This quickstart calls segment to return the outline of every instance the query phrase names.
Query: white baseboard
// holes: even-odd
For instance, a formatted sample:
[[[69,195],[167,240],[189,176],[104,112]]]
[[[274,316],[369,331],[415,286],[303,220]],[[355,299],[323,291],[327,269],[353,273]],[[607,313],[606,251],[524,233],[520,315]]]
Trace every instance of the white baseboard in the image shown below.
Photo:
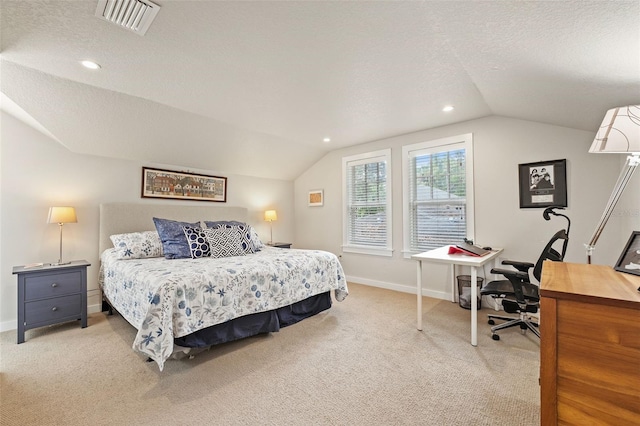
[[[347,281],[350,282],[391,290],[413,294],[417,293],[416,285],[409,285],[373,280],[365,278],[352,276],[346,276]],[[451,301],[451,294],[445,292],[429,290],[430,289],[423,289],[423,295],[429,297]]]
[[[8,331],[17,329],[17,320],[13,320],[11,321],[7,321],[0,323],[0,332]]]
[[[89,305],[87,308],[88,314],[97,313],[101,312],[102,310],[102,305],[101,303],[99,304]]]
[[[0,332],[8,331],[17,329],[17,319],[15,320],[7,321],[0,323]],[[101,304],[96,304],[92,305],[87,306],[87,313],[89,314],[101,312],[102,306]]]

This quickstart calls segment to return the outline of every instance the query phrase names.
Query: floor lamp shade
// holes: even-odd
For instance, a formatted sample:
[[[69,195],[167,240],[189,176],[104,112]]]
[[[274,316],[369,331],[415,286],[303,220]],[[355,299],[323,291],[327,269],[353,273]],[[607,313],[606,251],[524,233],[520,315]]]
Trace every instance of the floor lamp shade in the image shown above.
[[[589,150],[590,153],[607,153],[640,154],[640,105],[633,105],[629,106],[615,108],[608,110]]]
[[[77,223],[77,218],[75,210],[73,207],[50,207],[48,217],[47,223],[58,223],[60,231],[59,234],[59,257],[58,262],[54,265],[63,265],[71,262],[63,262],[62,249],[62,228],[65,223]]]
[[[590,153],[603,153],[628,154],[625,164],[619,176],[600,220],[589,243],[585,245],[587,252],[587,261],[591,264],[591,256],[596,243],[635,170],[640,163],[640,105],[631,105],[608,110],[589,150]]]

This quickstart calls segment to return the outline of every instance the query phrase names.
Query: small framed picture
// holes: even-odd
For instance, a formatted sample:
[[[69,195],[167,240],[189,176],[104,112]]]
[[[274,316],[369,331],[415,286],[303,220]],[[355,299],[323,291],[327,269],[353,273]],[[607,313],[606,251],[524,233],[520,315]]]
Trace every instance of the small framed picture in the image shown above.
[[[619,259],[614,268],[615,270],[640,276],[640,231],[633,231]]]
[[[308,206],[323,206],[324,197],[323,196],[323,190],[311,190],[313,191],[309,191],[308,200]]]
[[[520,201],[520,208],[543,208],[554,206],[563,207],[567,207],[566,159],[519,164],[519,179]]]

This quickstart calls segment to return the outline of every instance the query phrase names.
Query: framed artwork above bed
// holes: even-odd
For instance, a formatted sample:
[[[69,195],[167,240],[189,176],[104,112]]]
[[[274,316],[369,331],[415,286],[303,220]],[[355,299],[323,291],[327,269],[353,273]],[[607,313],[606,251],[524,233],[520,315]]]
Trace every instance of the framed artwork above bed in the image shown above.
[[[184,172],[166,170],[142,167],[142,198],[160,198],[202,201],[221,202],[226,202],[227,196],[227,178],[223,177]]]

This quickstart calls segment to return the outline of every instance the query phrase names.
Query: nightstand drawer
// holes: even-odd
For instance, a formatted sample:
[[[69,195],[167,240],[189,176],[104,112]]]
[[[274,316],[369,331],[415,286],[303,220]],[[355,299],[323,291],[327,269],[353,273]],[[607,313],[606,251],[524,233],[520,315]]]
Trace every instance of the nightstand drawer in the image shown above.
[[[76,271],[54,274],[49,273],[40,275],[28,276],[25,279],[25,301],[35,300],[50,297],[56,297],[74,293],[78,293],[82,291],[82,272],[78,270]]]
[[[81,294],[60,297],[30,302],[25,304],[25,317],[24,321],[27,326],[37,324],[56,323],[63,319],[67,318],[72,319],[77,318],[79,319],[82,313],[82,305]]]

